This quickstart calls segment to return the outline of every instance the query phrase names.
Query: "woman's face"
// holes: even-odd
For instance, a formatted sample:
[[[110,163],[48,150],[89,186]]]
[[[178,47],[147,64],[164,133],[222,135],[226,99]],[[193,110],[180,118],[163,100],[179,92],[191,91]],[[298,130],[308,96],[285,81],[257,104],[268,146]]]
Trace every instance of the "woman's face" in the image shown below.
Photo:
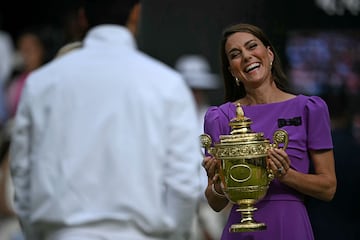
[[[259,86],[266,81],[271,81],[271,67],[274,56],[272,52],[269,47],[265,47],[263,43],[257,38],[253,35],[249,33],[243,32],[238,32],[229,36],[225,44],[225,51],[230,65],[229,70],[233,76],[239,79],[243,83],[246,88],[250,87],[255,88]]]

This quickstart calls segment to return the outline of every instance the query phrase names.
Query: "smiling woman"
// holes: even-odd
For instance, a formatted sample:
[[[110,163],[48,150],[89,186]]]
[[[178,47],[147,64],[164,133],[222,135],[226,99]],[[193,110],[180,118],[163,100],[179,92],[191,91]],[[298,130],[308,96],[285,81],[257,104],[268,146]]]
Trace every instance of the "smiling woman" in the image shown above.
[[[237,79],[241,82],[248,81],[247,85],[248,84],[252,85],[255,89],[257,86],[262,84],[261,80],[269,80],[271,77],[271,71],[272,63],[274,58],[273,53],[270,49],[270,47],[266,47],[259,39],[253,38],[253,34],[242,32],[238,32],[230,36],[225,46],[225,50],[227,53],[227,57],[230,65],[229,69],[233,77]]]
[[[233,78],[241,80],[241,77],[246,78],[241,73],[246,73],[241,68],[248,67],[252,64],[260,65],[260,63],[269,70],[271,70],[271,76],[266,76],[275,83],[276,87],[286,92],[288,83],[282,68],[279,56],[266,36],[260,29],[256,28],[252,29],[249,25],[235,25],[229,27],[224,33],[224,38],[221,45],[222,72],[224,76],[224,82],[226,94],[225,95],[225,100],[230,101],[235,101],[242,97],[246,97],[246,92],[244,84],[240,84],[237,87],[237,82]],[[262,54],[262,57],[250,56],[253,52]],[[239,66],[240,63],[244,65]],[[235,69],[238,71],[235,73]]]
[[[256,26],[248,24],[236,24],[224,30],[221,46],[222,73],[225,86],[225,103],[219,106],[210,106],[205,114],[204,132],[212,137],[212,144],[218,144],[221,137],[230,133],[229,121],[236,117],[236,105],[240,102],[245,116],[252,120],[252,131],[257,132],[263,132],[266,139],[271,139],[274,132],[280,128],[288,133],[289,142],[286,149],[269,149],[267,153],[267,166],[275,175],[275,179],[271,182],[266,196],[256,204],[257,211],[254,217],[261,222],[265,222],[267,229],[253,232],[240,231],[230,232],[231,226],[244,217],[237,211],[237,207],[234,203],[222,235],[222,240],[232,240],[253,239],[262,240],[269,239],[285,240],[289,239],[298,240],[314,240],[312,228],[304,202],[305,197],[310,196],[325,201],[331,201],[336,191],[336,180],[329,112],[326,104],[319,96],[294,95],[286,89],[286,77],[281,67],[280,60],[274,48],[262,30]],[[208,185],[205,193],[209,204],[215,211],[222,211],[229,203],[228,199],[220,196],[224,193],[217,174],[222,166],[219,161],[208,153],[203,162],[203,166],[207,172],[208,180]],[[316,166],[313,174],[309,172],[310,161]],[[295,124],[293,119],[298,119]]]

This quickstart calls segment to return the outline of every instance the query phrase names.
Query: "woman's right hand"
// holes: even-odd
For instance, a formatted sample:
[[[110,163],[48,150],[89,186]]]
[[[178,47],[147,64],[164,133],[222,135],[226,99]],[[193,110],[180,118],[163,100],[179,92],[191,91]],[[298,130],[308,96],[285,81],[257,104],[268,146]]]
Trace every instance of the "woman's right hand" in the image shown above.
[[[204,168],[206,170],[209,182],[212,181],[212,182],[216,182],[219,178],[217,173],[218,171],[218,162],[216,158],[212,156],[205,156],[203,160],[202,165]]]
[[[214,210],[218,212],[220,211],[227,206],[228,202],[228,199],[227,199],[222,191],[220,178],[218,173],[219,171],[220,165],[220,161],[218,160],[214,157],[210,156],[206,156],[203,160],[202,165],[206,171],[207,172],[208,180],[208,185],[205,192],[205,195],[207,199],[209,204],[212,208]]]

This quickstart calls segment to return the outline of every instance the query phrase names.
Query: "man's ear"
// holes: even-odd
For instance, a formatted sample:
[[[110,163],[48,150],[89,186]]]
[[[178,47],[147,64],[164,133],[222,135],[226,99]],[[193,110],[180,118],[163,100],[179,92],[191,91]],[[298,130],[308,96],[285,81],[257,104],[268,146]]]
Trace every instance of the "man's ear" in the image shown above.
[[[83,7],[81,7],[80,9],[79,7],[78,14],[77,22],[79,27],[81,31],[86,31],[88,28],[88,21],[86,16],[85,11]]]
[[[128,20],[126,25],[129,30],[135,35],[137,34],[137,30],[139,25],[141,13],[141,3],[137,3],[132,9],[130,12]]]

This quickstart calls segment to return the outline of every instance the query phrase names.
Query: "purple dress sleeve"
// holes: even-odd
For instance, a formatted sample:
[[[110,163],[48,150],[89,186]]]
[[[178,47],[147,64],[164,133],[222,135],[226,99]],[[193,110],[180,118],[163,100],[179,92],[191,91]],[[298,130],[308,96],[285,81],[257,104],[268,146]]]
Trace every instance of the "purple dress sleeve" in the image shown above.
[[[225,104],[219,107],[215,106],[213,106],[209,107],[204,117],[204,133],[208,134],[211,136],[212,140],[212,144],[220,142],[220,135],[226,135],[230,133],[230,127],[228,123],[229,123],[230,119],[229,111],[231,111],[229,104]]]
[[[214,107],[209,107],[204,117],[204,133],[208,134],[211,136],[212,140],[213,143],[219,141],[220,130],[219,119],[219,111],[218,107]]]
[[[328,107],[324,100],[317,96],[309,97],[305,107],[305,113],[307,117],[307,136],[308,134],[307,148],[310,150],[333,149],[333,146],[331,134],[331,127],[330,118],[329,114]]]

